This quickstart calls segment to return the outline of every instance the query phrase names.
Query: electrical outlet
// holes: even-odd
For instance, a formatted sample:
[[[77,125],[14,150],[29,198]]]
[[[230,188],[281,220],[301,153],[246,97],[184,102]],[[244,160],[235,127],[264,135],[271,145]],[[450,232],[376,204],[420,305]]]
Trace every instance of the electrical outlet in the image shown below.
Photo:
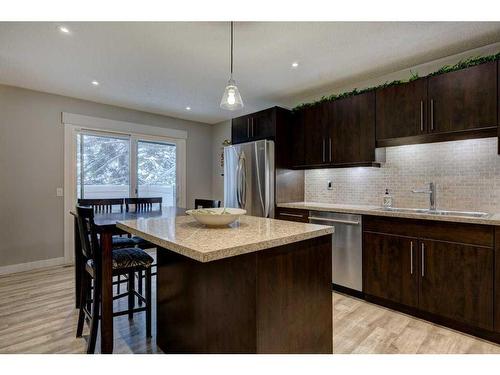
[[[327,185],[327,189],[329,190],[333,190],[332,182],[333,181],[329,180]]]
[[[61,187],[57,188],[56,189],[56,196],[59,197],[63,197],[64,193],[63,195],[63,188],[59,188]]]

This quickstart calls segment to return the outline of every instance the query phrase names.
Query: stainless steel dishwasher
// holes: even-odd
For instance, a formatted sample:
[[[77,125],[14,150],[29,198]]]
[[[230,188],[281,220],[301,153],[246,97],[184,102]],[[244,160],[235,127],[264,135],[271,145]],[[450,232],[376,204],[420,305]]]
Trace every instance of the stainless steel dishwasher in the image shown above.
[[[315,211],[310,211],[309,216],[310,223],[335,226],[332,243],[332,284],[362,292],[362,215]]]

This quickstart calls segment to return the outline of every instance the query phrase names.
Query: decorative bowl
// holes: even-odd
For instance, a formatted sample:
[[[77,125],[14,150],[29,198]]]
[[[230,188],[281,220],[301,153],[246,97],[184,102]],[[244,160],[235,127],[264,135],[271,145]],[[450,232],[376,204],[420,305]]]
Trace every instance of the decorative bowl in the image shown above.
[[[241,215],[245,215],[247,210],[236,208],[205,208],[203,209],[199,209],[187,210],[186,213],[187,214],[194,217],[198,222],[207,226],[214,227],[226,226],[230,224],[239,219]]]

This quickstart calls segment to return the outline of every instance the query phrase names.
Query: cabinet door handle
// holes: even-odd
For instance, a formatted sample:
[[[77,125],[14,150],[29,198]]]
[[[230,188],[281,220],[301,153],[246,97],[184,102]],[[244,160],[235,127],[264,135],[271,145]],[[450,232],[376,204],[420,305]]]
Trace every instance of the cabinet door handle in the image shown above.
[[[247,118],[247,138],[251,137],[250,136],[250,118]]]
[[[343,220],[335,219],[325,218],[310,216],[307,218],[311,221],[313,220],[317,221],[321,221],[335,223],[344,224],[355,225],[359,225],[360,223],[360,221]]]
[[[279,213],[280,216],[287,216],[292,217],[303,218],[303,216],[298,214],[284,213]]]
[[[410,244],[410,272],[412,276],[413,274],[413,248],[414,250],[413,245],[413,241],[411,241]]]
[[[323,138],[322,141],[322,149],[323,155],[322,159],[324,163],[326,161],[325,152],[325,138]]]
[[[422,99],[420,102],[420,129],[422,133],[424,130],[424,104]]]
[[[432,98],[430,101],[430,122],[431,130],[434,130],[434,101]]]
[[[424,277],[425,275],[425,246],[423,242],[421,244],[421,276]]]
[[[330,136],[329,139],[329,161],[332,162],[332,140]]]
[[[251,134],[253,138],[254,136],[254,119],[252,116],[251,121]]]

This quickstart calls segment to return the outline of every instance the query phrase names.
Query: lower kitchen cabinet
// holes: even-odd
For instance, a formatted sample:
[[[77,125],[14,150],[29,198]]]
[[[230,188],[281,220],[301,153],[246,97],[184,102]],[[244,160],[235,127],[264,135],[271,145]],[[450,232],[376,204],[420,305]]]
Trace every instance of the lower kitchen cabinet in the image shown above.
[[[365,217],[363,239],[363,290],[368,300],[379,299],[391,306],[400,306],[404,310],[410,309],[416,313],[473,333],[477,330],[495,331],[494,324],[495,303],[494,290],[495,264],[494,231],[493,227],[481,225],[375,217]]]
[[[418,301],[418,284],[416,255],[418,240],[415,238],[384,234],[365,232],[363,240],[364,241],[363,252],[364,292],[371,295],[398,303],[413,307],[417,307]]]
[[[421,240],[419,252],[420,263],[419,308],[425,311],[475,326],[487,329],[493,329],[493,301],[494,257],[492,248],[432,240]]]

